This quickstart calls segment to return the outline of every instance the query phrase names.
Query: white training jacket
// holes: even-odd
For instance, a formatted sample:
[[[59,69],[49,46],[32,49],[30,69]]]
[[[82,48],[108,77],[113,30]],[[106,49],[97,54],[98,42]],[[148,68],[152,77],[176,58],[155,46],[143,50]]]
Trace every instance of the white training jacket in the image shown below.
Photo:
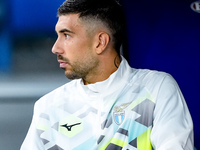
[[[93,84],[84,85],[81,79],[74,80],[54,90],[37,101],[34,107],[34,113],[31,125],[27,135],[21,147],[21,150],[109,150],[185,150],[193,150],[193,123],[184,98],[175,80],[169,74],[161,72],[142,69],[135,69],[130,67],[125,59],[122,56],[122,61],[117,71],[112,74],[107,80]]]

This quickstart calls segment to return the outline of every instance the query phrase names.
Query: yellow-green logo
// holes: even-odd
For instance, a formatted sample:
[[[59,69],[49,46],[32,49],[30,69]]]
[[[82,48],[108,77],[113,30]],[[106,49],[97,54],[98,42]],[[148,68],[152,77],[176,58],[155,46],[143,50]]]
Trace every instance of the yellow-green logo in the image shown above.
[[[73,137],[79,133],[83,130],[83,123],[82,119],[79,118],[75,116],[69,116],[67,117],[61,121],[59,123],[59,132],[67,136],[67,137],[71,137],[69,138]]]

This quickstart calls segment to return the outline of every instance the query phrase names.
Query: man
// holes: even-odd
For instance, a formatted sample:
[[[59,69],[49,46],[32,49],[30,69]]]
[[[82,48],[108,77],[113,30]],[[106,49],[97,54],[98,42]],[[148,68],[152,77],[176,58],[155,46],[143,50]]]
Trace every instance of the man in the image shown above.
[[[120,5],[114,0],[67,0],[62,4],[58,10],[58,21],[56,25],[56,30],[58,37],[51,51],[57,56],[60,67],[64,70],[67,77],[74,80],[62,86],[46,95],[35,103],[33,119],[28,133],[20,150],[77,150],[81,149],[88,150],[94,150],[98,149],[103,150],[117,150],[121,149],[126,150],[149,150],[153,149],[164,150],[193,150],[193,126],[191,117],[184,99],[177,84],[169,74],[161,72],[148,70],[136,69],[130,67],[124,57],[119,55],[119,51],[123,40],[124,25],[123,24],[123,14]]]

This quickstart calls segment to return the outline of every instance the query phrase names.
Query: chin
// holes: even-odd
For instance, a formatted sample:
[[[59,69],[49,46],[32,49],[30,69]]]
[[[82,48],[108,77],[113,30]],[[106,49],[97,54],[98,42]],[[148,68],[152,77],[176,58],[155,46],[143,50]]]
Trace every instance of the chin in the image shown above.
[[[72,80],[76,79],[80,79],[82,77],[77,76],[76,74],[70,73],[66,71],[65,70],[65,75],[68,79]]]

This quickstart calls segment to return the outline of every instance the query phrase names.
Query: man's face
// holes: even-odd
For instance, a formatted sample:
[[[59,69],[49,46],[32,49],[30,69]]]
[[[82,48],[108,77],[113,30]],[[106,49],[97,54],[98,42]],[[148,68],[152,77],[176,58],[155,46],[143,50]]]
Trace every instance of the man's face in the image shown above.
[[[85,79],[88,75],[93,75],[91,74],[95,72],[95,68],[97,68],[98,64],[98,60],[95,53],[94,48],[94,36],[88,34],[87,28],[80,20],[77,14],[71,14],[67,15],[64,15],[59,17],[58,21],[55,28],[58,35],[57,41],[55,43],[52,49],[52,52],[57,55],[58,61],[60,63],[60,67],[64,69],[65,71],[65,75],[70,79],[74,79],[81,78]]]

